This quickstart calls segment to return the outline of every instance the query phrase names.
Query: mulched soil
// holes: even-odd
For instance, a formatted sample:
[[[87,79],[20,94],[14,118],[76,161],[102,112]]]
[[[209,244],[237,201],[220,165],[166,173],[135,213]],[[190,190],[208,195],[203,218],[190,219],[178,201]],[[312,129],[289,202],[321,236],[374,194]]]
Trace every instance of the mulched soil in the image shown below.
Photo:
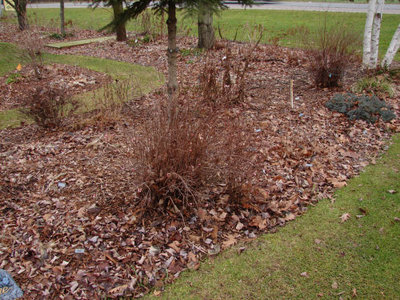
[[[307,71],[308,59],[302,51],[265,45],[260,45],[254,52],[250,61],[245,90],[246,97],[242,104],[218,109],[217,114],[238,115],[247,122],[243,129],[251,139],[252,183],[254,193],[261,201],[256,209],[231,207],[226,195],[215,192],[212,199],[204,199],[197,211],[183,222],[178,215],[170,214],[138,222],[133,205],[136,201],[135,173],[128,136],[131,129],[138,125],[145,115],[119,122],[108,127],[88,127],[73,131],[43,132],[34,125],[0,131],[0,207],[2,214],[2,238],[0,244],[0,267],[10,272],[29,298],[98,299],[106,295],[113,297],[120,295],[138,297],[153,287],[160,289],[186,269],[197,269],[203,256],[212,255],[241,241],[252,240],[261,232],[271,232],[306,211],[308,206],[325,197],[332,198],[332,189],[346,185],[347,180],[358,173],[387,147],[386,142],[394,132],[400,132],[400,123],[397,119],[388,124],[379,122],[373,126],[362,121],[349,122],[342,115],[328,111],[323,104],[335,93],[348,90],[357,72],[357,66],[352,67],[345,80],[344,86],[335,90],[321,90],[313,88]],[[110,41],[49,52],[89,55],[154,66],[161,72],[166,73],[166,38],[133,47],[127,44]],[[183,101],[200,101],[201,95],[197,87],[206,61],[213,64],[218,71],[223,69],[227,49],[222,47],[205,55],[179,56],[178,69]],[[130,104],[139,111],[160,101],[162,97],[158,91]],[[233,64],[243,63],[247,44],[229,43]],[[195,38],[179,38],[179,48],[192,49],[196,44]],[[295,108],[290,108],[288,99],[290,78],[294,80]],[[394,97],[386,99],[400,115],[398,86]]]

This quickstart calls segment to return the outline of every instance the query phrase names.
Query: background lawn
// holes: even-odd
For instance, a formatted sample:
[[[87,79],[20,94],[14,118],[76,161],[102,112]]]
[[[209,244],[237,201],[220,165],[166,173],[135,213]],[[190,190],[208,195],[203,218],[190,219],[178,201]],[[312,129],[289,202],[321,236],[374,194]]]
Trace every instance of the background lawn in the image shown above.
[[[138,96],[141,94],[147,93],[163,84],[164,80],[163,76],[153,68],[105,59],[85,56],[67,55],[58,55],[45,53],[43,56],[43,64],[57,63],[77,66],[108,74],[115,79],[132,81],[132,88],[137,88],[132,94]],[[20,50],[15,45],[0,42],[0,51],[3,59],[0,59],[0,77],[14,70],[20,62],[23,66],[26,62],[21,57]],[[21,114],[16,108],[12,110],[0,111],[0,130],[7,127],[14,127],[19,126],[21,122],[31,123],[31,121]],[[93,102],[93,98],[99,96],[103,95],[103,86],[95,91],[89,92],[75,96],[83,103],[81,112],[94,109]]]
[[[280,229],[277,233],[264,235],[247,245],[243,254],[238,254],[238,246],[226,251],[215,259],[208,259],[203,263],[198,271],[186,272],[162,294],[162,298],[167,299],[340,299],[352,299],[356,293],[358,299],[398,299],[400,290],[400,134],[393,138],[393,145],[377,165],[367,167],[364,173],[349,182],[348,186],[336,192],[334,202],[324,200],[304,215]],[[342,224],[340,217],[345,213],[349,213],[351,218]]]
[[[297,29],[303,26],[308,28],[312,31],[316,31],[326,21],[328,25],[337,26],[345,26],[360,34],[360,40],[363,35],[366,14],[362,13],[338,13],[295,11],[246,10],[225,10],[213,20],[218,38],[218,27],[219,27],[223,37],[229,39],[234,39],[235,35],[238,41],[249,41],[251,38],[249,33],[256,25],[260,24],[264,26],[265,30],[262,42],[267,43],[275,42],[282,46],[296,47],[300,47],[301,45],[299,36],[295,34]],[[112,19],[112,12],[110,9],[100,8],[93,10],[89,8],[75,8],[71,9],[66,9],[66,21],[68,24],[70,32],[72,27],[96,30],[106,25]],[[59,9],[28,9],[30,22],[33,24],[47,25],[55,28],[59,27]],[[399,15],[384,15],[382,24],[380,42],[380,57],[384,55],[394,33],[400,20]],[[191,17],[180,13],[178,24],[180,34],[197,35],[197,21]],[[137,19],[129,22],[127,27],[129,31],[142,31],[142,16]],[[155,31],[160,31],[160,18],[152,17],[152,24]],[[396,60],[400,60],[400,54],[397,54]],[[15,22],[15,18],[9,21]]]

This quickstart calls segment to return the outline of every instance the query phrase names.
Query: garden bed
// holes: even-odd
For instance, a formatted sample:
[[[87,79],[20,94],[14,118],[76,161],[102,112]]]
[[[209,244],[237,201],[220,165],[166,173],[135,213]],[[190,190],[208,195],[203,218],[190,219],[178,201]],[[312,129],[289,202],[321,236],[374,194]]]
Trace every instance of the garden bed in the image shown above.
[[[196,212],[183,218],[172,210],[152,219],[139,220],[134,206],[138,195],[130,135],[148,116],[148,110],[164,98],[163,93],[157,91],[128,104],[135,113],[114,124],[104,127],[88,126],[80,130],[45,133],[34,125],[0,131],[0,198],[0,207],[3,218],[0,248],[0,268],[8,270],[28,297],[32,298],[99,299],[104,296],[140,296],[154,287],[160,289],[186,269],[198,269],[201,258],[214,254],[239,242],[253,239],[262,232],[272,232],[303,213],[321,198],[331,197],[333,189],[344,186],[349,178],[357,174],[386,148],[386,142],[400,127],[399,119],[386,123],[367,124],[363,121],[349,121],[341,114],[331,112],[324,106],[334,93],[348,91],[357,77],[357,66],[352,67],[346,75],[343,87],[331,90],[320,90],[313,87],[307,71],[308,60],[303,51],[260,44],[249,60],[244,100],[240,104],[215,107],[215,114],[222,118],[226,116],[238,116],[243,120],[242,131],[249,139],[246,155],[251,164],[251,193],[258,202],[257,206],[232,206],[222,187],[217,186],[204,192]],[[198,86],[205,63],[212,64],[221,75],[229,47],[232,64],[243,62],[247,45],[242,43],[222,43],[218,50],[212,50],[206,55],[193,50],[196,44],[195,38],[179,38],[178,78],[181,91],[178,101],[189,104],[202,101],[201,90]],[[51,53],[89,55],[157,67],[160,72],[167,73],[166,37],[149,43],[119,43],[112,41],[57,50],[52,48]],[[399,117],[399,91],[396,89],[394,97],[386,99]],[[289,96],[290,79],[294,81],[294,108],[290,107]]]
[[[110,76],[87,69],[68,65],[53,64],[49,65],[39,65],[37,75],[32,65],[21,66],[21,70],[16,70],[4,76],[0,77],[0,111],[7,110],[20,107],[23,102],[38,88],[50,87],[64,90],[70,96],[80,94],[97,89],[106,82],[110,81]]]

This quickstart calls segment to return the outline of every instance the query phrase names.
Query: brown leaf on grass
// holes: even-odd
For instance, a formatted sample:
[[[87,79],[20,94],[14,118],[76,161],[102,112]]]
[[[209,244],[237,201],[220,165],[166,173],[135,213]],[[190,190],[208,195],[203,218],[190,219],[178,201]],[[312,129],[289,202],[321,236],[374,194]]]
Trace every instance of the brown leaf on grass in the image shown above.
[[[350,219],[351,215],[349,213],[345,213],[339,218],[341,219],[341,223],[343,223]]]
[[[357,292],[356,288],[353,288],[352,293],[352,297],[357,297]]]
[[[393,189],[387,191],[388,193],[393,194],[397,193],[397,191],[395,190],[391,190]]]
[[[331,286],[333,290],[334,289],[337,289],[338,287],[338,285],[336,281],[334,281]]]
[[[359,208],[359,210],[363,215],[367,215],[368,213],[367,209],[361,208]]]
[[[335,178],[329,178],[328,180],[334,187],[335,188],[341,188],[347,185],[347,182],[345,181],[341,181]]]

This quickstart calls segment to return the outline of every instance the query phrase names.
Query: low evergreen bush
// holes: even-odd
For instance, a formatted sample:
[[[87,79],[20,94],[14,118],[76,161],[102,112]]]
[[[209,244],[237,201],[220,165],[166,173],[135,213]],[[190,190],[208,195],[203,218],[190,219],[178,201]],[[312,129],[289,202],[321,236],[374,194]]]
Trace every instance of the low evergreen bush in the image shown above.
[[[344,114],[351,120],[363,120],[369,123],[375,123],[380,117],[384,122],[388,122],[395,118],[396,116],[392,110],[391,106],[386,103],[375,96],[362,95],[360,96],[350,93],[345,94],[337,94],[330,100],[326,104],[326,106],[329,110],[338,112]]]

